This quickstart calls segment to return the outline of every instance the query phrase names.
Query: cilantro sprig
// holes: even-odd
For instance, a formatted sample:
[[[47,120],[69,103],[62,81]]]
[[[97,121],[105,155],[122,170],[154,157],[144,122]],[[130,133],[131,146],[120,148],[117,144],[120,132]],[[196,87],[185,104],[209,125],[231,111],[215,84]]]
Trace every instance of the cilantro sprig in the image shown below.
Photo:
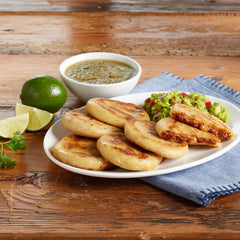
[[[19,131],[17,131],[12,138],[8,141],[4,141],[0,142],[0,169],[3,168],[12,168],[16,166],[17,164],[17,163],[14,158],[12,158],[4,154],[4,146],[6,146],[13,151],[16,152],[20,149],[26,149],[26,142]]]

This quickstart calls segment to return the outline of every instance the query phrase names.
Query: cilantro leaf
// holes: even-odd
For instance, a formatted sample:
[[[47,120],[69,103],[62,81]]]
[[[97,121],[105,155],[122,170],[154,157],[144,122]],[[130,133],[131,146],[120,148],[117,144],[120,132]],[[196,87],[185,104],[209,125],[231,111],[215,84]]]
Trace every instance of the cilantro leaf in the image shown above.
[[[14,135],[14,137],[6,144],[9,148],[15,152],[17,152],[17,150],[22,149],[26,149],[26,142],[23,138],[19,131],[17,131]]]
[[[0,142],[0,149],[1,147],[0,154],[0,169],[3,168],[12,168],[16,166],[17,164],[17,162],[12,158],[6,155],[3,150],[4,146],[4,145],[11,149],[12,151],[17,152],[17,150],[26,148],[26,142],[19,131],[17,131],[14,135],[14,137],[8,141],[6,141]]]
[[[10,167],[12,168],[16,166],[17,164],[17,162],[12,158],[3,153],[3,151],[1,151],[0,154],[0,168],[10,168]]]

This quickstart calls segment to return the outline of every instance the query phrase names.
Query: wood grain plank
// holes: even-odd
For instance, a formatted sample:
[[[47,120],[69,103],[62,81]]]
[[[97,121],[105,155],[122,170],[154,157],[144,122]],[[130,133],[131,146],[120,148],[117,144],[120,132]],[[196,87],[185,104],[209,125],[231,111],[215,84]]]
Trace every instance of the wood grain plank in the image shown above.
[[[186,1],[176,0],[165,0],[161,1],[149,0],[127,0],[129,1],[115,0],[110,1],[100,0],[96,1],[88,0],[81,1],[75,0],[48,0],[50,1],[42,0],[24,0],[20,1],[14,0],[2,0],[0,6],[0,11],[29,11],[66,12],[70,11],[79,12],[92,12],[111,11],[109,12],[117,11],[140,12],[208,12],[230,12],[235,13],[239,12],[240,8],[240,4],[238,0],[190,0]]]
[[[202,240],[211,237],[211,239],[238,239],[239,233],[240,193],[219,198],[206,207],[200,207],[191,202],[135,179],[105,179],[88,177],[69,172],[59,167],[50,161],[43,152],[42,143],[46,130],[35,133],[25,133],[24,136],[27,142],[27,149],[17,154],[11,155],[19,162],[15,169],[0,170],[0,239],[61,239],[157,239],[162,238],[183,240],[196,239]],[[239,57],[174,57],[152,56],[132,56],[143,66],[143,74],[140,82],[157,75],[164,71],[169,71],[181,77],[188,79],[203,73],[239,90],[238,78],[239,74]],[[13,113],[13,107],[23,83],[29,78],[36,74],[47,74],[59,77],[58,69],[59,63],[70,55],[0,55],[0,78],[1,110],[4,109],[6,116]],[[71,94],[66,105],[66,109],[77,106],[80,102]]]
[[[26,227],[28,227],[27,236],[37,239],[43,236],[47,239],[56,239],[61,235],[70,238],[88,239],[99,234],[99,239],[129,239],[129,235],[134,239],[156,239],[160,236],[169,239],[190,239],[194,237],[205,240],[210,231],[214,231],[213,236],[218,239],[228,239],[227,233],[234,237],[239,234],[238,219],[240,208],[238,201],[240,195],[236,194],[217,200],[206,208],[198,207],[194,204],[179,198],[169,193],[160,190],[135,179],[112,180],[87,177],[64,171],[66,172],[30,172],[10,177],[8,173],[1,175],[0,200],[0,237],[7,239],[14,237],[21,239],[25,237]],[[224,213],[224,219],[220,218]]]
[[[141,64],[143,71],[143,73],[139,83],[156,76],[164,72],[170,72],[178,76],[188,80],[201,74],[204,74],[236,90],[240,91],[239,78],[239,71],[240,57],[186,57],[140,56],[131,56]],[[0,90],[1,96],[0,119],[3,119],[14,115],[14,107],[16,102],[21,102],[19,97],[23,83],[34,76],[44,74],[50,75],[60,79],[58,68],[61,62],[71,55],[0,55],[0,73]],[[25,133],[24,136],[27,142],[28,148],[22,152],[17,154],[13,154],[12,157],[17,157],[18,161],[18,166],[10,172],[25,172],[27,167],[27,171],[62,171],[56,165],[52,164],[48,158],[43,154],[43,148],[42,143],[46,130],[32,134],[33,133]],[[64,106],[56,115],[57,116],[69,109],[76,108],[84,104],[68,91],[68,99]],[[35,149],[33,154],[31,149]],[[39,164],[43,162],[45,164]]]
[[[179,0],[159,1],[150,0],[130,1],[115,0],[111,1],[43,0],[3,0],[0,4],[0,11],[10,11],[0,14],[0,119],[14,115],[14,106],[16,101],[20,102],[19,95],[24,82],[35,75],[48,74],[61,79],[57,69],[61,61],[74,54],[93,51],[107,51],[125,54],[134,57],[142,66],[143,72],[140,83],[161,73],[167,71],[186,79],[190,79],[200,74],[204,74],[239,91],[240,38],[239,29],[240,24],[239,1],[235,0],[177,1]],[[16,154],[6,150],[19,164],[13,169],[0,169],[0,239],[106,239],[136,239],[145,240],[160,239],[179,240],[200,239],[238,239],[240,235],[239,223],[240,207],[239,201],[240,193],[219,198],[206,207],[200,207],[189,201],[135,179],[110,179],[88,177],[69,172],[52,163],[44,153],[42,143],[47,129],[35,133],[25,132],[24,136],[27,142],[27,149]],[[68,91],[68,99],[65,105],[56,115],[60,114],[65,110],[78,107],[84,104]]]
[[[204,56],[200,57],[188,56],[131,56],[141,64],[143,71],[139,83],[156,76],[164,72],[170,72],[187,80],[202,74],[214,79],[236,90],[240,91],[239,78],[239,73],[240,57],[208,57]],[[71,55],[0,55],[0,73],[1,71],[0,80],[1,106],[1,118],[8,116],[12,116],[14,113],[14,107],[16,102],[20,102],[19,96],[24,82],[34,76],[45,74],[53,76],[61,80],[58,70],[60,63]],[[75,108],[84,104],[68,91],[68,99],[64,106],[64,109]]]
[[[117,52],[130,55],[134,55],[193,56],[239,56],[240,42],[240,15],[236,14],[229,15],[221,14],[172,14],[150,13],[133,13],[130,15],[124,12],[110,13],[33,13],[2,13],[0,16],[1,27],[0,32],[0,54],[69,54],[73,55],[78,53],[94,51],[108,51]]]

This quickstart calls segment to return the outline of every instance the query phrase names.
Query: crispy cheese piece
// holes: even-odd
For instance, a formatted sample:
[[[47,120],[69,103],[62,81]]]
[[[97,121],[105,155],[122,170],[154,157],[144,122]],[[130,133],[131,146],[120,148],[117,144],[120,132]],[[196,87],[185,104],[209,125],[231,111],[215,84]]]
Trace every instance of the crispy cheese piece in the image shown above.
[[[161,163],[164,158],[160,156],[148,151],[141,148],[134,144],[125,137],[124,133],[114,133],[110,134],[106,134],[100,137],[97,142],[97,147],[101,154],[105,159],[109,161],[113,164],[122,168],[134,171],[145,171],[150,170],[156,167]]]
[[[155,153],[161,156],[168,158],[177,158],[187,154],[188,150],[188,145],[185,143],[177,143],[169,141],[166,140],[161,138],[157,133],[155,129],[155,123],[150,121],[141,120],[133,118],[133,119],[128,120],[125,125],[124,131],[127,138],[131,141],[143,148],[147,150]]]
[[[54,157],[60,161],[66,164],[84,169],[91,170],[100,171],[106,169],[112,168],[113,166],[112,164],[104,159],[99,152],[96,146],[96,140],[76,135],[68,135],[58,142],[51,148],[51,152]]]
[[[85,107],[86,106],[70,111],[64,113],[61,119],[61,121],[65,128],[69,130],[78,135],[87,137],[98,138],[105,133],[118,132],[122,131],[122,129],[115,127],[100,121],[96,119],[86,112]]]
[[[91,98],[86,104],[86,111],[97,119],[104,122],[117,127],[124,128],[124,125],[127,120],[133,117],[136,118],[140,119],[149,120],[149,116],[146,111],[142,108],[134,104],[105,98]]]
[[[176,142],[185,143],[189,144],[190,145],[206,145],[210,146],[219,147],[221,144],[220,139],[213,135],[213,134],[206,132],[203,131],[193,127],[169,117],[170,118],[165,118],[158,121],[156,124],[155,128],[160,137],[164,138],[164,139]]]
[[[172,109],[170,113],[171,117],[175,118],[175,119],[197,128],[203,131],[211,133],[221,140],[230,140],[234,138],[234,135],[231,128],[221,120],[218,118],[201,110],[188,106],[181,104],[175,104]]]

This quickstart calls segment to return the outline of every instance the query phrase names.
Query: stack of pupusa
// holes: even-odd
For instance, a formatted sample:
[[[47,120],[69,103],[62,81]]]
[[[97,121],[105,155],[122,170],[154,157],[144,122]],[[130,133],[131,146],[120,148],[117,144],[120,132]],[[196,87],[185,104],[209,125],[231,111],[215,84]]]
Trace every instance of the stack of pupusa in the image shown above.
[[[116,166],[130,170],[137,171],[143,171],[153,169],[161,163],[165,157],[174,158],[185,155],[188,151],[188,145],[180,143],[172,143],[159,137],[154,129],[151,122],[147,113],[144,109],[134,104],[103,98],[93,98],[88,101],[84,107],[64,113],[61,119],[64,126],[75,134],[73,134],[65,137],[57,143],[51,149],[52,155],[59,160],[67,164],[77,167],[96,171],[108,169]],[[145,128],[145,133],[141,139],[144,144],[144,138],[151,142],[155,145],[155,149],[159,148],[163,150],[160,155],[159,152],[149,151],[148,148],[143,148],[128,139],[127,135],[135,135],[134,130],[128,129],[124,134],[124,128],[126,124],[131,118],[151,124],[150,130]]]
[[[176,142],[185,142],[191,145],[206,145],[214,147],[218,147],[221,145],[221,141],[226,141],[234,139],[234,135],[231,128],[221,120],[218,118],[201,110],[188,106],[181,104],[175,104],[172,109],[170,113],[171,117],[162,119],[158,121],[155,128],[159,135],[160,136],[165,139]]]
[[[51,150],[54,157],[67,164],[85,169],[94,170],[103,170],[111,168],[115,166],[134,171],[143,171],[150,170],[158,166],[162,162],[164,158],[177,158],[185,155],[188,151],[188,144],[206,145],[214,147],[220,146],[220,139],[212,134],[195,128],[179,122],[171,118],[162,119],[157,123],[150,121],[148,114],[144,109],[134,104],[103,98],[93,98],[88,101],[84,107],[65,113],[61,120],[63,124],[66,128],[75,134],[67,136],[53,146]],[[228,140],[233,138],[233,134],[230,128],[220,120],[204,115],[201,110],[198,111],[205,116],[200,121],[196,116],[194,120],[190,117],[192,112],[196,115],[195,110],[191,107],[187,108],[179,106],[176,103],[171,113],[172,116],[183,121],[183,116],[191,122],[204,121],[199,124],[204,130],[211,129],[213,133],[220,132],[229,137],[223,140]],[[216,126],[221,130],[217,131]]]

